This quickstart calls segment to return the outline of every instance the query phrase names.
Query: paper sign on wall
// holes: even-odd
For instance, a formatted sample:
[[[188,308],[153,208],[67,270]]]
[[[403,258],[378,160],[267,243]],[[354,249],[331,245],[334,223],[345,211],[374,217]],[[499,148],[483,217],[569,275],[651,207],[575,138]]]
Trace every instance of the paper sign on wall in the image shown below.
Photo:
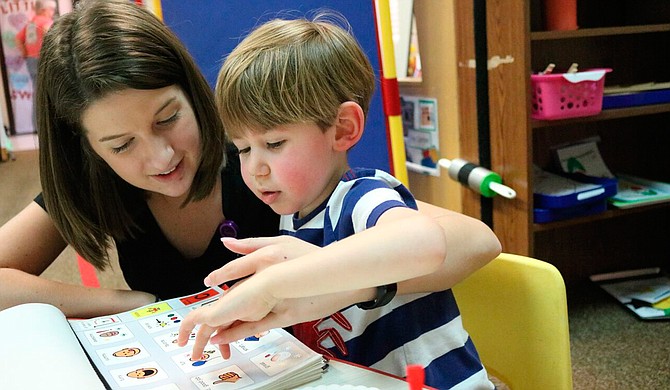
[[[440,156],[439,149],[439,137],[437,103],[437,99],[433,98],[409,96],[401,96],[402,115],[404,136],[407,161],[407,168],[412,171],[429,174],[435,176],[440,176],[440,171],[437,162]]]

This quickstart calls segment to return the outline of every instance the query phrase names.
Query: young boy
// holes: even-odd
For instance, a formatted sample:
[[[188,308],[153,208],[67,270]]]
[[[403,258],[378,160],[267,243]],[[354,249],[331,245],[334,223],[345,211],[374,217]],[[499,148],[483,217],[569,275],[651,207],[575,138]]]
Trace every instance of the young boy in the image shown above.
[[[292,235],[319,246],[325,246],[366,229],[408,217],[407,229],[421,228],[412,225],[410,217],[417,214],[415,201],[410,192],[396,179],[383,171],[348,167],[347,151],[360,140],[374,87],[374,71],[355,39],[345,30],[329,22],[301,20],[272,20],[253,31],[227,58],[220,72],[216,88],[216,100],[228,135],[239,151],[243,180],[256,195],[281,215],[280,228],[283,234]],[[380,286],[373,300],[343,309],[325,318],[292,326],[295,336],[318,352],[402,376],[408,364],[417,363],[426,368],[426,384],[443,390],[459,385],[465,388],[493,388],[480,361],[471,339],[462,327],[460,315],[451,290],[394,296],[396,283]],[[387,264],[380,258],[378,266],[367,275],[360,275],[360,270],[352,269],[351,278],[406,272],[410,274],[416,260],[410,257],[403,265]],[[318,283],[349,283],[348,277],[325,274]],[[440,245],[437,238],[427,245]],[[210,284],[225,282],[209,279]]]

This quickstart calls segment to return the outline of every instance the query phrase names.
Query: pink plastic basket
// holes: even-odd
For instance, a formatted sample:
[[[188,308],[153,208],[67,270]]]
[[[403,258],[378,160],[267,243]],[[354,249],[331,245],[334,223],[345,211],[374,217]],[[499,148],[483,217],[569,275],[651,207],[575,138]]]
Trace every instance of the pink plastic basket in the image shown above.
[[[605,76],[611,69],[604,68],[602,69],[593,69],[583,72],[556,74],[535,74],[531,75],[532,98],[531,117],[540,120],[551,120],[596,115],[602,111],[603,92]]]

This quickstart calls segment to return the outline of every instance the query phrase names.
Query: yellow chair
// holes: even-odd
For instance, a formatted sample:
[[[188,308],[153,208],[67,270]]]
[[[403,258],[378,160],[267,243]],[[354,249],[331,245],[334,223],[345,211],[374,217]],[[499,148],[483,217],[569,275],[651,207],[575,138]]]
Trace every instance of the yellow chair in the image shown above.
[[[461,313],[465,329],[469,332],[488,372],[504,382],[513,390],[561,389],[572,390],[572,375],[567,305],[565,286],[562,276],[553,265],[533,258],[504,253],[453,288]]]

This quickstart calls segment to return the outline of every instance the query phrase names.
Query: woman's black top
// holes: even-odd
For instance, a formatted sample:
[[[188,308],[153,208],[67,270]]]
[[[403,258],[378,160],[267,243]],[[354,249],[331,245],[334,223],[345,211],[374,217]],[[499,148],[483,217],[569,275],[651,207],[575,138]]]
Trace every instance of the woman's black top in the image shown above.
[[[205,289],[203,279],[212,271],[224,265],[238,256],[224,247],[220,240],[218,228],[203,255],[197,258],[186,259],[172,246],[162,232],[148,206],[143,203],[143,210],[138,210],[137,222],[142,231],[132,239],[116,242],[119,263],[125,279],[131,289],[148,292],[164,299],[187,295]],[[278,236],[279,216],[257,198],[246,186],[241,177],[238,157],[229,152],[227,166],[222,172],[222,194],[223,213],[227,220],[233,220],[239,228],[237,238],[272,236]],[[34,199],[44,209],[44,202],[41,194]]]

